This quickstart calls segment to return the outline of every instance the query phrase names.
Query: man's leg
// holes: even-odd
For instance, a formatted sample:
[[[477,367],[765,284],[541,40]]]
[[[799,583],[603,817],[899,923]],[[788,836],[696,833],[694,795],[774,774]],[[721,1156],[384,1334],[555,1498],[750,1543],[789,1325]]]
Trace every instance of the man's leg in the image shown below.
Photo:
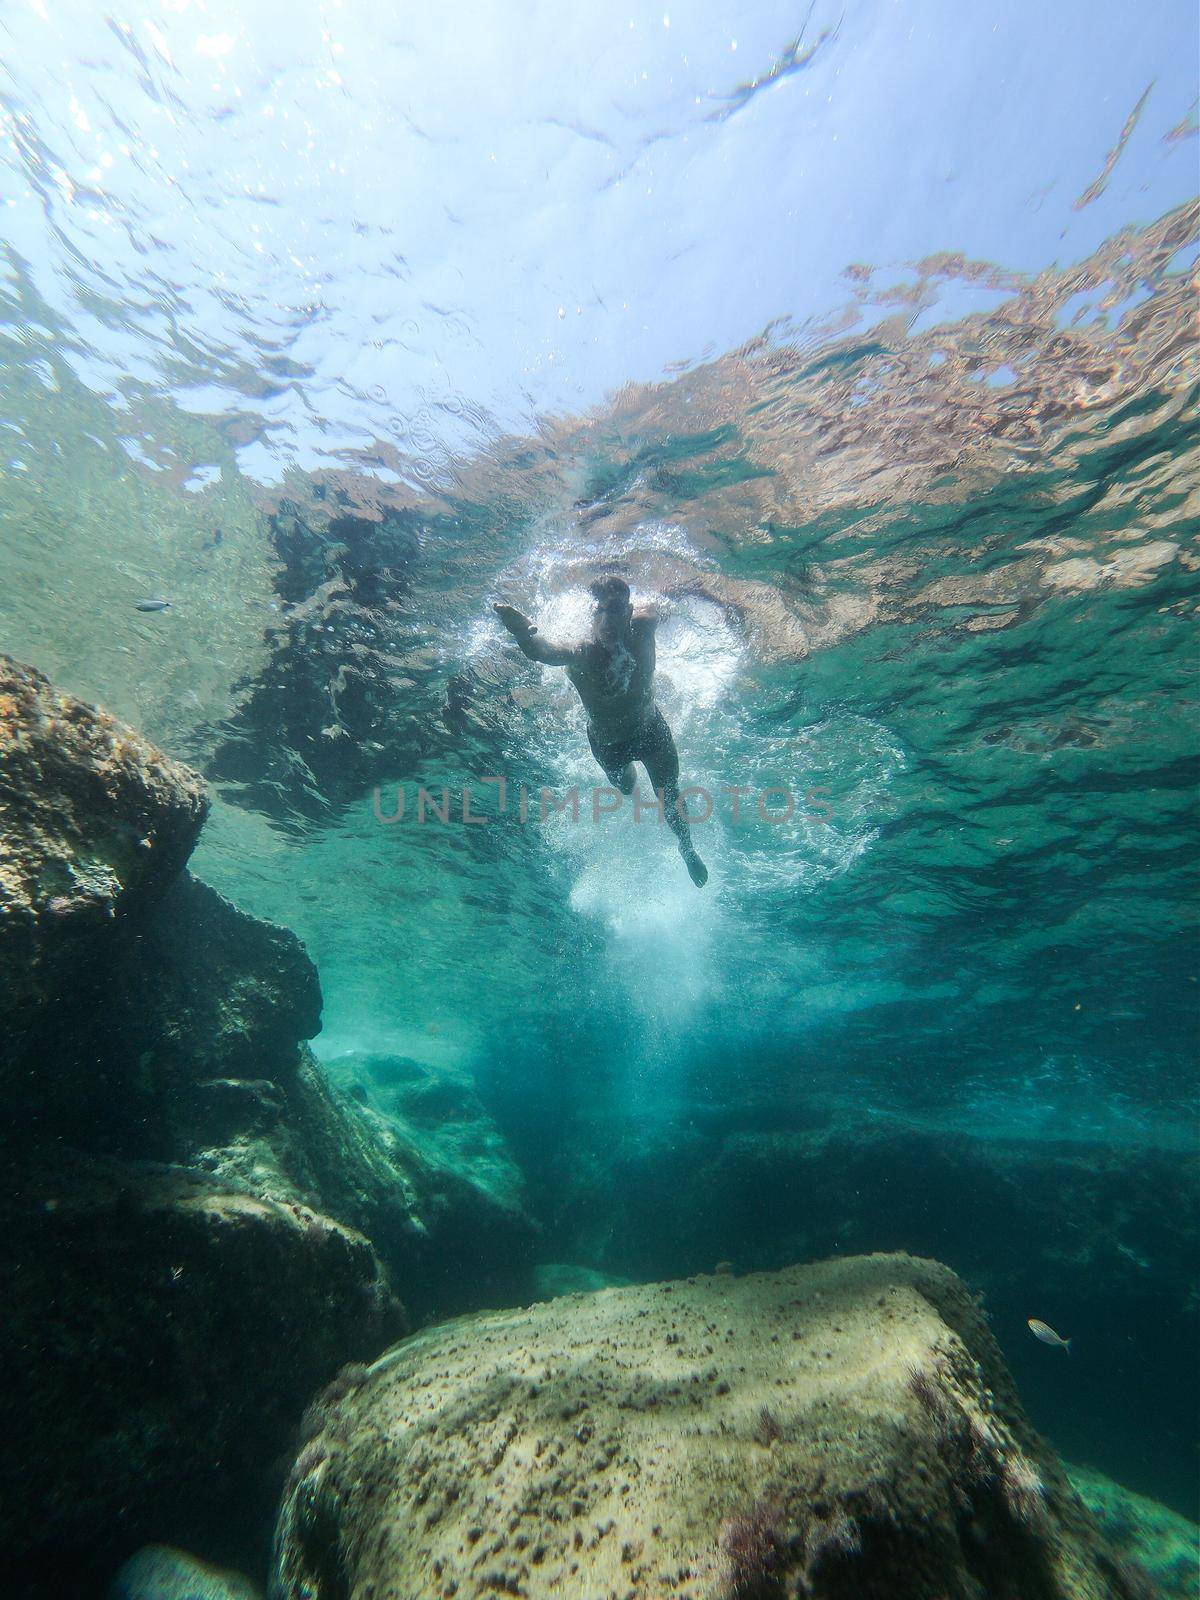
[[[679,809],[679,758],[672,734],[662,715],[658,713],[651,725],[648,737],[639,754],[654,789],[662,795],[664,819],[676,836],[680,850],[693,882],[700,888],[707,882],[708,874],[693,845],[688,824]]]

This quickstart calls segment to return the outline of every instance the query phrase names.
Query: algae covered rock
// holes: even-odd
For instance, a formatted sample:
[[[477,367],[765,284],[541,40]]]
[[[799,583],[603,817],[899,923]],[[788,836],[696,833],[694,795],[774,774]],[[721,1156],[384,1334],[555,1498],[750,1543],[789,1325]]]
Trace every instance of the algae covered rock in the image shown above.
[[[320,1029],[322,996],[315,968],[300,941],[291,932],[247,915],[185,871],[151,905],[124,919],[72,965],[70,1006],[49,1003],[30,1022],[21,1066],[26,1113],[44,1135],[65,1137],[81,1147],[142,1158],[187,1161],[209,1129],[209,1113],[239,1122],[247,1094],[228,1086],[240,1082],[275,1085],[289,1083],[298,1068],[302,1043]]]
[[[301,941],[293,933],[238,910],[213,889],[184,872],[176,880],[148,920],[143,937],[124,975],[122,997],[131,1020],[137,1014],[157,1013],[169,1042],[188,1051],[190,1077],[212,1074],[285,1078],[297,1063],[299,1044],[321,1031],[322,996],[316,969]]]
[[[1114,1476],[1137,1471],[1141,1488],[1185,1510],[1193,1503],[1200,1310],[1192,1267],[1200,1255],[1200,1153],[1191,1142],[1118,1141],[1081,1131],[1071,1139],[1025,1137],[849,1107],[840,1100],[788,1108],[785,1097],[748,1090],[744,1098],[681,1117],[662,1136],[598,1115],[550,1142],[529,1178],[547,1200],[547,1253],[642,1281],[678,1272],[709,1271],[724,1257],[741,1272],[844,1253],[899,1249],[944,1261],[982,1292],[1029,1412],[1069,1456],[1082,1457]],[[1069,1377],[1050,1363],[1025,1326],[1032,1313],[1079,1336]],[[1120,1406],[1095,1403],[1102,1386],[1122,1395]],[[1153,1431],[1137,1426],[1142,1414],[1161,1419]]]
[[[312,1204],[367,1234],[398,1265],[408,1264],[416,1241],[424,1235],[420,1188],[413,1171],[420,1158],[398,1150],[383,1128],[358,1103],[331,1084],[310,1051],[304,1049],[295,1068],[282,1083],[224,1078],[204,1081],[195,1087],[192,1125],[196,1138],[194,1160],[224,1178],[240,1182],[282,1204]]]
[[[3,1086],[18,1114],[0,1127],[0,1154],[8,1180],[0,1197],[0,1361],[10,1377],[1,1406],[0,1531],[11,1593],[31,1600],[98,1592],[122,1559],[149,1539],[240,1559],[260,1550],[304,1405],[342,1366],[376,1355],[409,1326],[391,1284],[431,1301],[440,1265],[471,1287],[474,1263],[492,1260],[495,1234],[475,1230],[476,1202],[428,1179],[432,1167],[384,1119],[329,1084],[303,1042],[320,1030],[321,991],[313,963],[292,933],[246,915],[183,869],[206,808],[199,780],[102,712],[56,694],[39,674],[0,661],[0,983],[7,1002]],[[425,1225],[440,1205],[440,1233]]]
[[[5,1056],[16,1050],[31,1009],[50,1000],[91,938],[132,906],[149,903],[172,883],[188,858],[208,809],[201,779],[105,712],[56,691],[43,675],[0,654],[0,981],[6,1000]]]
[[[523,1177],[501,1132],[483,1104],[470,1073],[463,1068],[418,1061],[408,1056],[352,1053],[327,1063],[327,1071],[340,1083],[353,1086],[364,1102],[380,1110],[411,1145],[419,1146],[427,1163],[448,1183],[464,1185],[476,1194],[481,1205],[500,1211],[523,1212],[525,1201]]]
[[[799,1594],[832,1600],[1133,1599],[1136,1579],[1124,1577],[1051,1453],[1028,1425],[996,1347],[970,1294],[946,1267],[900,1255],[853,1258],[736,1279],[727,1275],[607,1290],[454,1321],[403,1342],[314,1411],[314,1433],[296,1464],[280,1511],[272,1592],[279,1600],[338,1600],[351,1594],[389,1600],[450,1596],[604,1597],[748,1600]]]

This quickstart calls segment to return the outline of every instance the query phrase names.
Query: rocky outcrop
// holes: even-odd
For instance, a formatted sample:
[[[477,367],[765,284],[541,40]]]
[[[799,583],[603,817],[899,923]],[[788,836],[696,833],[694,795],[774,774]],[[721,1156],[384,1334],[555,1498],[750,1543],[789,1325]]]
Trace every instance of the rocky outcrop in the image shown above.
[[[536,1229],[529,1212],[524,1179],[500,1130],[482,1102],[471,1076],[464,1069],[385,1054],[353,1053],[324,1064],[326,1073],[356,1103],[395,1165],[406,1172],[414,1192],[414,1208],[430,1241],[431,1296],[442,1310],[467,1304],[466,1285],[473,1304],[502,1303],[526,1291]]]
[[[46,1136],[70,1138],[95,1151],[165,1160],[190,1160],[212,1105],[245,1097],[228,1086],[237,1081],[287,1083],[298,1069],[301,1043],[320,1030],[321,996],[315,967],[295,935],[241,913],[213,890],[184,872],[77,956],[70,973],[70,1004],[46,1003],[28,1023],[24,1048],[17,1062],[28,1123]]]
[[[183,868],[208,810],[200,779],[114,718],[55,690],[38,671],[0,655],[0,976],[5,1002],[5,1031],[0,1046],[0,1069],[19,1052],[36,1011],[50,1003],[116,919],[128,917],[162,893]]]
[[[462,1296],[496,1236],[473,1237],[473,1213],[449,1185],[438,1186],[410,1136],[324,1078],[305,1042],[320,1030],[321,994],[314,966],[294,935],[245,915],[183,869],[207,806],[199,779],[103,713],[56,694],[36,672],[3,662],[0,738],[0,981],[18,1021],[0,1048],[4,1090],[20,1113],[0,1126],[0,1155],[10,1179],[0,1200],[0,1279],[6,1287],[0,1358],[9,1374],[2,1420],[7,1447],[0,1470],[0,1535],[15,1596],[95,1592],[137,1546],[161,1538],[240,1565],[254,1565],[279,1485],[274,1466],[286,1457],[307,1398],[345,1363],[370,1358],[409,1326],[398,1292],[428,1313],[449,1273]]]
[[[0,1361],[14,1380],[6,1385],[2,1419],[5,1447],[0,1519],[12,1593],[54,1596],[98,1587],[128,1553],[151,1538],[166,1537],[193,1548],[244,1555],[254,1529],[269,1515],[275,1458],[287,1447],[309,1396],[347,1360],[372,1356],[406,1324],[370,1241],[312,1209],[277,1204],[185,1168],[133,1164],[60,1151],[6,1161],[10,1177],[0,1209],[6,1293],[0,1328]]]
[[[295,1072],[281,1085],[255,1085],[222,1080],[199,1086],[208,1103],[203,1126],[214,1142],[197,1157],[204,1166],[286,1203],[318,1203],[336,1217],[367,1233],[400,1284],[406,1305],[418,1317],[511,1300],[527,1291],[536,1228],[526,1208],[522,1179],[497,1129],[465,1082],[466,1122],[456,1125],[449,1107],[443,1137],[431,1126],[408,1120],[363,1098],[359,1074],[351,1074],[354,1092],[340,1086],[306,1049]]]
[[[279,1600],[340,1600],[349,1594],[408,1600],[468,1594],[570,1597],[671,1595],[676,1600],[756,1600],[800,1594],[823,1600],[1132,1599],[1147,1592],[1108,1550],[1048,1447],[1032,1432],[977,1305],[956,1277],[936,1263],[898,1256],[847,1259],[738,1280],[727,1275],[599,1292],[456,1321],[405,1341],[309,1411],[310,1436],[293,1468],[279,1518],[272,1594]]]

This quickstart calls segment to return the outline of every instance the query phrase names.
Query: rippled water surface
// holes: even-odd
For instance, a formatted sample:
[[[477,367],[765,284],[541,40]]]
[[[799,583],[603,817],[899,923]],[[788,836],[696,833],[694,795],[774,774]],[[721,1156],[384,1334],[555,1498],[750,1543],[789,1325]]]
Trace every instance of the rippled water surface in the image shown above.
[[[327,1055],[371,1047],[470,1065],[529,1131],[577,1086],[630,1121],[782,1115],[825,1102],[1030,1138],[1191,1144],[1195,1132],[1197,445],[1195,16],[1173,5],[714,5],[392,7],[157,0],[140,12],[15,0],[0,15],[4,325],[0,326],[0,620],[5,648],[130,720],[206,773],[218,800],[194,867],[243,906],[297,929],[320,965]],[[491,615],[495,597],[524,607],[550,637],[587,630],[586,578],[607,564],[660,608],[659,694],[691,781],[716,800],[698,835],[713,877],[698,895],[654,821],[588,817],[593,768],[579,707],[559,673],[520,659]],[[515,815],[519,786],[584,794],[582,819]],[[450,821],[415,820],[418,786],[450,791]],[[796,794],[794,815],[765,822],[753,797],[773,786]],[[460,820],[465,785],[488,824]],[[727,789],[751,792],[736,826]]]

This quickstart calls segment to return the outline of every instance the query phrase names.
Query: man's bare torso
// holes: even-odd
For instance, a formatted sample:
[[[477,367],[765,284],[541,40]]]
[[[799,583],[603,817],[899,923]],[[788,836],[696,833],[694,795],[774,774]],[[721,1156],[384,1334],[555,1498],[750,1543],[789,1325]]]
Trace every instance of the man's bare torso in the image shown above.
[[[628,640],[611,644],[593,640],[580,647],[567,666],[567,674],[579,694],[596,735],[604,742],[614,742],[635,735],[653,708],[653,680],[655,668],[654,617],[635,615],[630,623]]]

